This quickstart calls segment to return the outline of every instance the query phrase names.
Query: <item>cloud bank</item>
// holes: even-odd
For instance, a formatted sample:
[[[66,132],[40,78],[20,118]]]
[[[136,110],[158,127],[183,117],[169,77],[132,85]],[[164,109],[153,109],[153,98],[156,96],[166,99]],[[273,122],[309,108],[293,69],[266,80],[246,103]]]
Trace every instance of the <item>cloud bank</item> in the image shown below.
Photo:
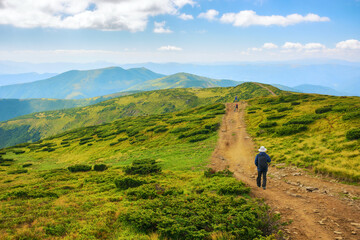
[[[315,14],[311,13],[307,14],[308,15],[303,16],[299,14],[292,14],[285,16],[277,15],[265,16],[257,15],[256,11],[248,10],[244,10],[237,13],[225,13],[218,19],[219,12],[213,9],[211,9],[206,12],[200,13],[198,17],[206,19],[210,21],[217,20],[223,23],[231,24],[237,27],[248,27],[253,25],[266,26],[276,25],[281,26],[286,26],[298,24],[304,22],[326,22],[331,20],[327,17],[321,17]]]
[[[10,25],[22,28],[35,28],[39,27],[44,28],[77,29],[99,29],[97,30],[129,31],[133,32],[142,31],[146,28],[149,17],[166,14],[173,15],[178,15],[178,10],[187,5],[193,5],[196,3],[192,0],[122,0],[118,1],[114,0],[42,0],[2,0],[0,10],[0,25]]]

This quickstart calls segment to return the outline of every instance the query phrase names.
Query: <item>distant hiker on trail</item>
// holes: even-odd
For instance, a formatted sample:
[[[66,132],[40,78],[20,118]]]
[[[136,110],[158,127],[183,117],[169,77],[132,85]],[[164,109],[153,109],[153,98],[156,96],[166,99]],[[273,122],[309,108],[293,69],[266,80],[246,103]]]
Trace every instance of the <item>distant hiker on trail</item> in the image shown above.
[[[257,182],[257,186],[260,187],[261,187],[261,176],[263,176],[263,181],[262,186],[265,191],[266,187],[266,176],[268,169],[268,163],[272,162],[271,161],[270,157],[264,152],[267,150],[264,146],[261,146],[259,150],[260,153],[258,154],[257,155],[255,159],[255,164],[257,167],[258,173]]]
[[[238,100],[238,96],[235,96],[235,98],[234,102],[237,102]]]
[[[235,111],[233,112],[238,111],[238,103],[236,103],[234,110]]]

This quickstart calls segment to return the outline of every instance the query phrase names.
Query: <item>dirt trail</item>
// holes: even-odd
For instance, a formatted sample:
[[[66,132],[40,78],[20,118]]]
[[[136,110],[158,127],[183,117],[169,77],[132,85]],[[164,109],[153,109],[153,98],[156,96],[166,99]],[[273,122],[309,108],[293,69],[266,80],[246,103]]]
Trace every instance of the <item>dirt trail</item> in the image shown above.
[[[267,90],[274,96],[276,96],[276,94],[271,90],[267,87],[263,85],[260,83],[254,82],[255,84]]]
[[[281,213],[283,220],[292,220],[292,223],[283,229],[288,233],[289,239],[309,239],[313,240],[322,239],[351,239],[355,240],[360,239],[360,205],[359,201],[360,191],[360,187],[345,185],[332,180],[328,180],[312,175],[303,170],[293,167],[289,167],[279,164],[270,166],[268,173],[268,182],[266,190],[256,187],[255,176],[257,172],[254,162],[254,158],[257,152],[251,139],[246,131],[244,116],[245,102],[239,103],[239,112],[234,112],[234,103],[227,104],[227,110],[222,122],[220,130],[220,136],[217,147],[213,153],[211,167],[217,170],[222,170],[228,166],[230,170],[234,172],[235,177],[249,185],[251,187],[253,196],[265,199],[266,203],[270,205],[274,211]],[[268,151],[271,157],[271,148]]]

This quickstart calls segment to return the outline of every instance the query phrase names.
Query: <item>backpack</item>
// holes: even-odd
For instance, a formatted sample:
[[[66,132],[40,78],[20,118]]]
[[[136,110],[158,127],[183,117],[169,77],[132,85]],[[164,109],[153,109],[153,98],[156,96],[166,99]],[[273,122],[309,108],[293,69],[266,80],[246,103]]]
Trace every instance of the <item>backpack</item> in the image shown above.
[[[258,156],[258,166],[259,170],[267,170],[268,166],[267,159],[266,155],[261,155],[263,154],[259,155]]]

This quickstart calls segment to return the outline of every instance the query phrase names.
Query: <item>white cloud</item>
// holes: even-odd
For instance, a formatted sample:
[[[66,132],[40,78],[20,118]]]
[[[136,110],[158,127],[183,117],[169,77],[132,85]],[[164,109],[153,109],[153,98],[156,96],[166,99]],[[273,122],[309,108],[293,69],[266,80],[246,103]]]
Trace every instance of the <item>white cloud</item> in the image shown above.
[[[179,14],[179,18],[183,20],[193,20],[194,19],[192,15],[189,15],[184,13],[180,15]]]
[[[274,25],[285,26],[297,24],[303,22],[319,22],[330,21],[329,17],[321,17],[315,14],[310,13],[305,16],[298,14],[293,14],[285,16],[275,15],[267,16],[263,16],[257,15],[255,11],[249,10],[245,10],[237,13],[224,13],[220,19],[221,23],[228,23],[238,27],[247,27],[252,25],[256,25],[267,26]]]
[[[355,39],[348,39],[350,40],[342,41],[336,44],[336,48],[341,49],[360,49],[360,41]]]
[[[314,49],[325,49],[326,47],[325,45],[318,43],[308,43],[304,45],[304,48],[307,49],[311,50]]]
[[[2,0],[2,8],[0,8],[0,25],[11,25],[22,28],[34,28],[38,27],[47,28],[80,29],[117,30],[122,30],[134,32],[138,31],[142,31],[146,28],[149,17],[167,14],[174,15],[178,14],[178,10],[187,5],[193,5],[196,3],[192,0],[149,0],[145,1],[141,0],[75,0],[14,0]]]
[[[179,47],[168,45],[167,46],[163,46],[157,49],[160,51],[182,51],[183,49]]]
[[[211,9],[206,12],[200,13],[198,16],[198,18],[202,18],[206,19],[210,21],[216,20],[218,18],[216,18],[219,14],[219,12],[213,9]]]
[[[165,26],[166,22],[164,21],[162,22],[154,22],[154,28],[153,32],[156,33],[172,33],[172,32],[169,28],[165,28]]]
[[[282,48],[287,49],[302,49],[303,47],[304,46],[300,43],[286,42],[282,47]]]
[[[264,43],[264,46],[263,44],[262,48],[267,49],[275,49],[279,47],[275,44],[273,43]]]

